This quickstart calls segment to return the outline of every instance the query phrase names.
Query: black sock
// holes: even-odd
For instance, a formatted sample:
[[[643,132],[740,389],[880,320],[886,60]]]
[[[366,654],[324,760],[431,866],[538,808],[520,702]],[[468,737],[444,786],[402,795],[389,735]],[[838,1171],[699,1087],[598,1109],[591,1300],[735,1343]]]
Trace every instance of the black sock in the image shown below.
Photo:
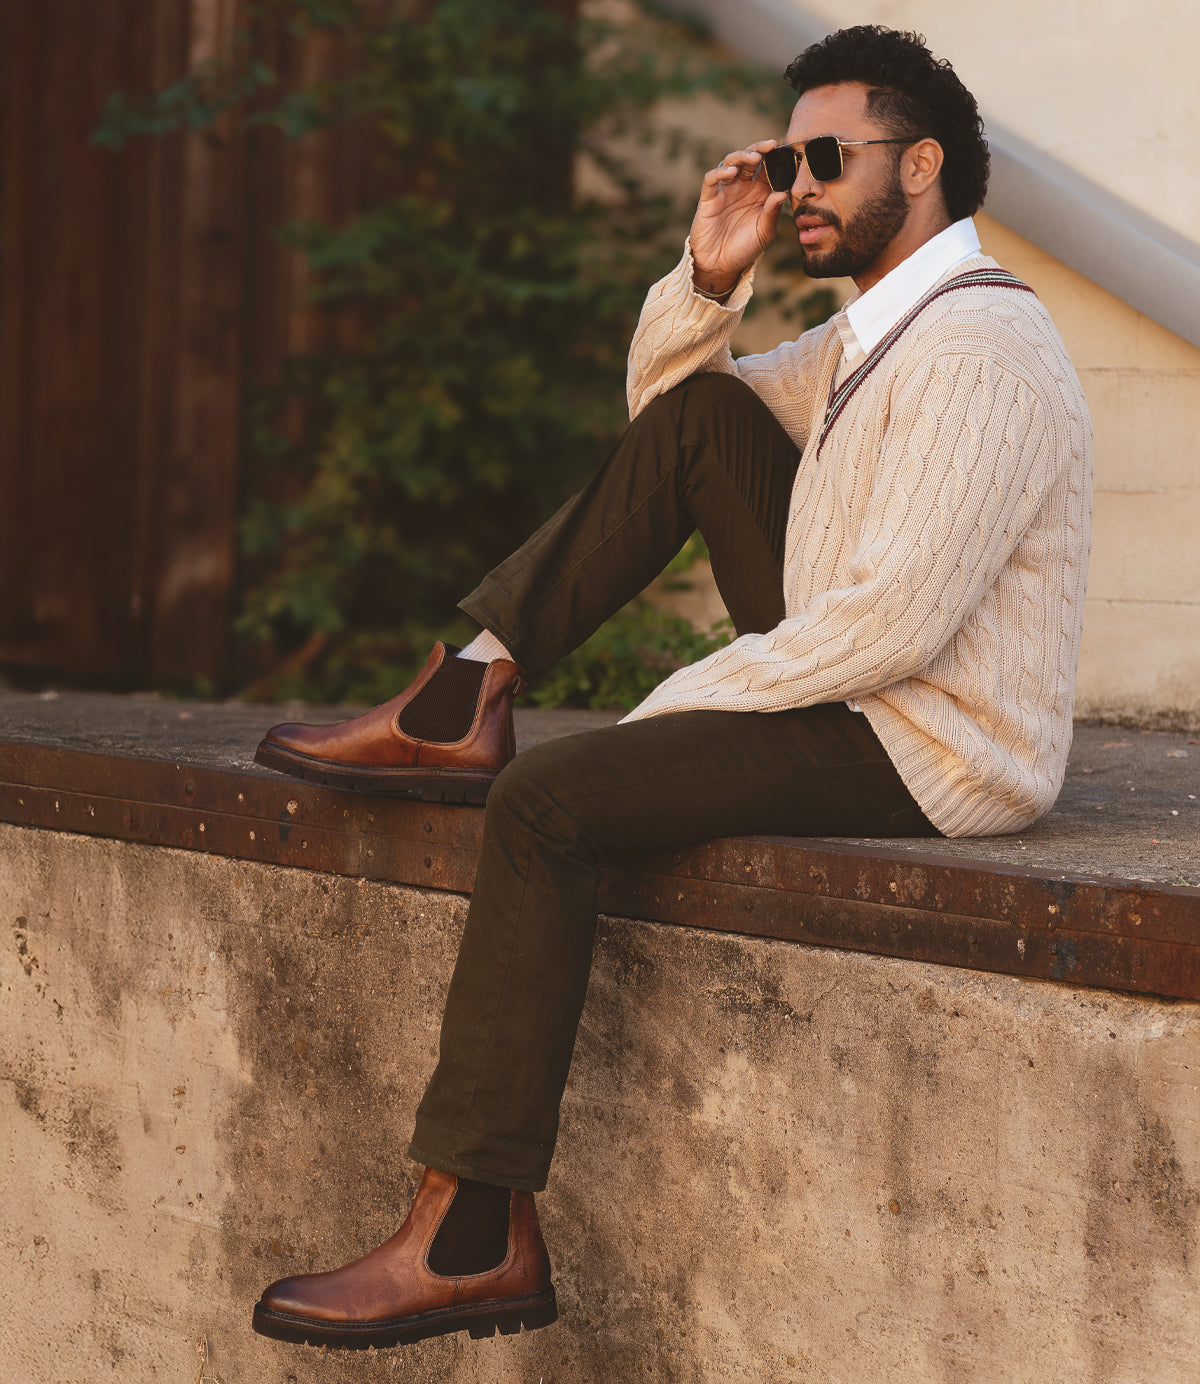
[[[450,743],[463,739],[473,723],[482,683],[488,669],[488,664],[454,657],[455,652],[448,647],[447,656],[426,684],[400,712],[397,724],[402,733],[415,739],[437,743]]]
[[[510,1193],[509,1189],[459,1177],[457,1188],[450,1206],[435,1236],[428,1255],[429,1269],[440,1276],[455,1277],[488,1271],[503,1263],[508,1250]]]

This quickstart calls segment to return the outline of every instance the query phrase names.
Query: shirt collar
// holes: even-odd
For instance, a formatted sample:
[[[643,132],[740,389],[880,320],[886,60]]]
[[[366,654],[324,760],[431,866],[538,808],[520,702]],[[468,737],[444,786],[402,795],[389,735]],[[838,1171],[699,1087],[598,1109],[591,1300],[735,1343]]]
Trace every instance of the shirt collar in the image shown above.
[[[958,264],[983,253],[972,218],[967,217],[956,222],[926,242],[868,290],[845,305],[832,319],[842,341],[846,361],[852,363],[869,353],[926,292]]]

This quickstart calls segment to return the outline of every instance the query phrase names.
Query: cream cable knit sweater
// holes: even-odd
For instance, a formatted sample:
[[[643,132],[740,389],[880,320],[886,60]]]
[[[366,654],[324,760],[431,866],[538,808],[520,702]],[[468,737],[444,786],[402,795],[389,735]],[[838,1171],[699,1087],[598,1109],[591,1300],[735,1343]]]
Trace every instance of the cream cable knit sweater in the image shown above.
[[[830,323],[764,354],[733,359],[727,344],[752,293],[752,270],[723,307],[692,293],[690,247],[675,270],[650,289],[632,345],[627,378],[631,417],[689,375],[706,370],[737,374],[757,392],[804,453],[792,493],[784,566],[785,620],[769,633],[748,635],[667,679],[626,720],[695,708],[764,712],[852,698],[861,706],[908,787],[930,820],[948,837],[1021,831],[1052,805],[1061,786],[1072,733],[1072,711],[1090,536],[1092,449],[1087,403],[1062,341],[1036,296],[1010,287],[964,286],[933,301],[865,376],[822,440],[822,421],[842,347]],[[941,282],[997,264],[982,255],[957,266]]]

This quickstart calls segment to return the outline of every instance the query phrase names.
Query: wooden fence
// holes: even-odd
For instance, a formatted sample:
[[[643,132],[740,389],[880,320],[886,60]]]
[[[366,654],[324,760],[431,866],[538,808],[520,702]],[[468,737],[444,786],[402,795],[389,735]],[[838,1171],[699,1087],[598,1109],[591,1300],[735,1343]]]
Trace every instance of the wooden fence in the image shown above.
[[[320,322],[303,308],[303,264],[277,241],[274,228],[293,216],[336,222],[359,206],[370,177],[371,152],[352,134],[318,134],[292,146],[265,126],[248,132],[230,115],[210,131],[135,142],[116,154],[89,142],[108,93],[156,90],[219,51],[240,31],[252,31],[255,51],[289,83],[333,72],[346,58],[329,39],[298,40],[254,17],[249,0],[0,0],[0,667],[10,675],[118,685],[220,682],[229,675],[229,623],[237,576],[236,522],[243,386],[272,379],[285,356],[310,344]]]

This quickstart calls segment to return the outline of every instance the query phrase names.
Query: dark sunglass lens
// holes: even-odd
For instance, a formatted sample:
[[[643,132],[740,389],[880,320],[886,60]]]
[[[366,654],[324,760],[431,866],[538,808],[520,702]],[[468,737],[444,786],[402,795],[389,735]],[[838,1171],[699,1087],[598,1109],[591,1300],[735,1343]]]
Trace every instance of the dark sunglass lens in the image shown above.
[[[793,150],[786,148],[778,148],[764,153],[763,164],[771,189],[777,192],[788,191],[794,182],[797,169],[797,159]]]
[[[843,171],[843,165],[840,146],[837,139],[832,136],[821,136],[808,141],[805,147],[805,156],[808,160],[809,170],[814,180],[824,183],[837,179]]]

